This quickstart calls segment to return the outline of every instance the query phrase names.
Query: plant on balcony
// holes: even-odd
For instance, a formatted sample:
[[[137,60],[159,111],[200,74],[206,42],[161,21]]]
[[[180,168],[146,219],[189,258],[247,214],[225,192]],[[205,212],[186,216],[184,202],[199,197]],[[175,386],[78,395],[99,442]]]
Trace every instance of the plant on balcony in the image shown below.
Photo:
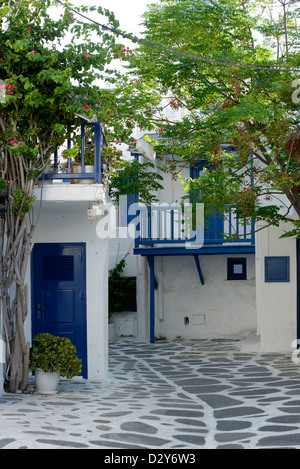
[[[63,151],[63,156],[67,158],[72,158],[72,164],[81,165],[82,157],[81,139],[81,135],[76,134],[71,137],[72,147]],[[92,127],[85,127],[85,147],[84,149],[85,165],[89,165],[94,166],[94,133]]]

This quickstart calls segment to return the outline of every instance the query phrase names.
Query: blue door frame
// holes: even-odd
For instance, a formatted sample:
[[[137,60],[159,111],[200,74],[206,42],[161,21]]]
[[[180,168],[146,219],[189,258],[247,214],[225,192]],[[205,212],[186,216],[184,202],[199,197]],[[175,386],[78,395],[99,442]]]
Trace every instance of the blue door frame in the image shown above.
[[[205,219],[204,244],[213,242],[216,243],[221,243],[225,241],[223,236],[224,230],[224,226],[223,213],[217,212],[219,211],[214,211]],[[195,165],[190,168],[190,175],[191,179],[195,179],[199,178],[205,166],[206,161],[202,161]],[[190,195],[190,199],[193,203],[193,191]],[[195,193],[196,199],[197,201],[197,193]]]
[[[48,333],[69,338],[76,347],[78,356],[82,361],[82,376],[87,379],[87,344],[86,321],[86,248],[85,243],[36,243],[32,253],[31,273],[32,283],[32,336],[41,333]]]

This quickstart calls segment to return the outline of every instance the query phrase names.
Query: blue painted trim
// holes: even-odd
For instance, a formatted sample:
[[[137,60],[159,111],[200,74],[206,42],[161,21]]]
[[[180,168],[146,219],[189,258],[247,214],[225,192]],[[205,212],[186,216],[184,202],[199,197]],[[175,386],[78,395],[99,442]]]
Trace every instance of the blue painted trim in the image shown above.
[[[85,134],[84,123],[82,123],[81,126],[81,173],[85,173]]]
[[[239,258],[241,257],[229,257],[231,258],[227,258],[227,280],[246,280],[247,278],[247,264],[246,259],[245,257]],[[238,273],[234,273],[234,268],[237,264],[238,265],[242,267],[242,272]]]
[[[156,208],[148,208],[148,217],[146,221],[145,216],[145,212],[140,215],[144,218],[138,223],[144,227],[143,236],[140,235],[135,238],[135,248],[139,248],[141,246],[149,246],[160,245],[165,248],[171,247],[174,248],[179,247],[187,243],[192,243],[198,239],[202,239],[203,237],[202,229],[196,229],[196,234],[192,233],[190,238],[183,237],[177,234],[174,238],[174,218],[173,207],[168,207],[171,215],[171,232],[166,236],[158,234],[160,229],[160,216],[156,219],[157,227],[152,234],[152,212],[155,212]],[[213,244],[215,246],[247,244],[255,245],[254,224],[254,220],[251,220],[251,233],[247,233],[246,225],[243,222],[240,227],[238,218],[234,220],[236,227],[236,233],[241,233],[239,238],[230,237],[232,235],[231,228],[233,222],[232,217],[232,207],[229,205],[229,237],[221,236],[218,232],[219,230],[207,234],[205,229],[204,236],[204,245],[209,247]],[[212,218],[215,228],[217,228],[216,219]],[[136,231],[139,233],[140,228]],[[160,209],[161,210],[160,214],[164,212]]]
[[[48,173],[44,175],[43,179],[47,179],[47,180],[51,179],[55,180],[60,179],[94,179],[98,176],[95,172],[91,173],[69,173],[65,172],[67,173]]]
[[[249,245],[243,245],[241,246],[204,246],[199,249],[173,248],[172,247],[166,248],[135,248],[133,251],[135,255],[150,256],[158,255],[159,256],[166,256],[189,255],[211,255],[234,254],[255,254],[255,246]]]
[[[43,175],[41,179],[50,180],[58,180],[63,179],[65,183],[72,179],[94,179],[94,183],[101,184],[102,182],[102,172],[101,151],[103,140],[103,135],[101,129],[101,125],[100,120],[94,123],[84,122],[81,125],[81,152],[83,156],[85,153],[85,142],[84,127],[87,125],[93,125],[95,129],[94,161],[94,165],[95,171],[92,173],[85,173],[85,161],[82,157],[81,164],[81,173],[71,173],[71,160],[68,161],[68,167],[66,173],[58,173],[57,164],[58,158],[58,154],[57,149],[54,153],[54,166],[55,168],[53,173],[48,173]],[[68,140],[68,148],[72,147],[71,146],[70,140]]]
[[[194,255],[194,259],[196,264],[197,269],[201,284],[203,285],[205,284],[204,279],[201,268],[199,259],[198,255]]]
[[[154,273],[154,289],[157,290],[158,288],[158,284],[156,279],[155,272]],[[149,263],[149,268],[151,268],[149,258],[152,256],[148,256],[150,257],[147,257],[148,265]]]
[[[154,257],[152,256],[148,256],[150,257],[147,257],[148,262],[150,271],[150,343],[154,343],[155,331],[155,285],[154,262]]]
[[[167,247],[168,244],[177,244],[179,245],[196,242],[196,237],[194,237],[190,239],[176,239],[170,240],[154,238],[149,239],[143,238],[137,238],[136,247],[138,248],[139,245],[148,246],[153,246],[154,244],[158,244]],[[218,239],[209,241],[204,243],[205,246],[218,246],[232,244],[234,243],[236,245],[250,243],[253,245],[252,239],[248,238],[246,239],[228,239],[228,241],[224,241],[224,239]]]
[[[83,242],[79,243],[74,242],[66,243],[55,243],[47,242],[45,243],[36,243],[31,254],[30,272],[31,278],[31,329],[32,337],[37,334],[38,326],[36,316],[36,283],[38,280],[36,273],[35,266],[36,265],[35,260],[37,253],[36,248],[43,249],[47,252],[53,247],[56,248],[68,248],[76,247],[80,248],[81,254],[80,260],[81,260],[80,272],[81,278],[81,309],[82,314],[81,319],[84,319],[80,324],[82,334],[81,349],[83,354],[82,358],[82,376],[86,379],[88,378],[87,337],[87,297],[86,266],[86,243]]]
[[[286,282],[290,282],[290,256],[265,256],[265,282],[269,283],[273,283],[277,282],[279,283]]]
[[[102,184],[101,159],[102,139],[101,124],[99,120],[95,125],[94,149],[94,159],[95,177],[95,181],[93,182],[97,183]]]

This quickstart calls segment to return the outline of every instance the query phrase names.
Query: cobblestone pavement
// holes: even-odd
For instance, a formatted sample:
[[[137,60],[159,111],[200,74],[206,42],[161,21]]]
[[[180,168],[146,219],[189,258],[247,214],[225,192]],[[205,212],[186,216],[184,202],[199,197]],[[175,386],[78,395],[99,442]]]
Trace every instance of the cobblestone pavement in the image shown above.
[[[137,339],[124,338],[110,344],[109,363],[109,379],[104,382],[93,382],[80,379],[60,381],[58,395],[44,396],[32,392],[21,394],[5,394],[0,397],[0,449],[97,449],[158,450],[223,449],[300,448],[300,366],[292,362],[292,354],[241,352],[241,340],[232,339],[158,341],[154,344]]]

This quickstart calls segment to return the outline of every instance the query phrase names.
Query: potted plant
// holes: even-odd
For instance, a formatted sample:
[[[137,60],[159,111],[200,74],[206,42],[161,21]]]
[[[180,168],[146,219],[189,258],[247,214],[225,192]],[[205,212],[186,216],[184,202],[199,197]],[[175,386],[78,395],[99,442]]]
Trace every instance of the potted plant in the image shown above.
[[[82,367],[82,362],[77,356],[76,348],[67,337],[63,337],[55,336],[49,333],[39,333],[33,339],[30,357],[30,371],[35,373],[37,392],[44,394],[56,394],[60,376],[70,379],[80,374]]]

